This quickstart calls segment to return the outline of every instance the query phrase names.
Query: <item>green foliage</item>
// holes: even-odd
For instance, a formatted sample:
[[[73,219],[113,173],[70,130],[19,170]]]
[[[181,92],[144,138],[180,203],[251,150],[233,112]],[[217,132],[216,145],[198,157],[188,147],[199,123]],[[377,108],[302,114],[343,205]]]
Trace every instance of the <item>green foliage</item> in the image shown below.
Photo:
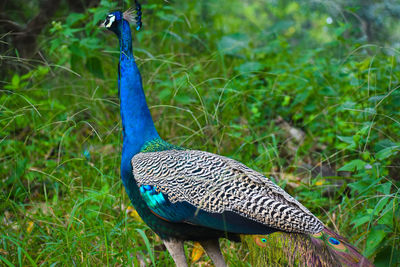
[[[150,1],[143,5],[143,29],[139,32],[134,31],[134,53],[141,72],[148,101],[160,135],[174,144],[213,152],[232,157],[267,175],[297,198],[326,224],[344,235],[378,266],[396,266],[400,261],[399,235],[400,229],[399,189],[400,139],[400,53],[389,46],[372,45],[350,35],[356,28],[338,15],[327,25],[327,18],[332,15],[323,7],[303,1],[180,1],[171,6],[164,2]],[[126,215],[126,207],[130,204],[119,178],[121,134],[117,93],[117,72],[118,50],[116,37],[97,27],[107,12],[115,8],[115,2],[102,0],[100,5],[80,14],[72,13],[53,22],[41,37],[41,49],[50,60],[34,67],[26,62],[27,73],[9,73],[0,95],[0,185],[0,230],[0,260],[7,265],[138,265],[142,262],[159,266],[171,266],[172,260],[160,244],[159,238],[141,221]],[[260,256],[252,248],[251,238],[242,245],[224,241],[222,245],[227,262],[235,266],[249,266],[258,262]],[[340,172],[335,176],[292,179],[303,164],[328,165]],[[280,255],[265,254],[264,263],[284,262]],[[297,142],[290,132],[294,129],[304,132],[304,138]],[[289,132],[277,121],[278,115],[292,127]]]

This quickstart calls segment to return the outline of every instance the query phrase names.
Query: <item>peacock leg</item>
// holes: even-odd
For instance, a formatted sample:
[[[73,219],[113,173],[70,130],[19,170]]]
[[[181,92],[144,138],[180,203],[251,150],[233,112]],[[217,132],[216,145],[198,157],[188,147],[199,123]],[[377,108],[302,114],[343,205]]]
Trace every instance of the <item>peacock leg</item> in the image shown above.
[[[172,240],[163,240],[164,243],[167,249],[174,260],[175,263],[177,267],[186,267],[188,266],[186,260],[186,258],[184,250],[184,242],[180,240],[170,239]]]
[[[209,257],[211,258],[214,263],[216,267],[225,267],[227,266],[220,250],[219,243],[218,239],[212,239],[214,240],[201,241],[200,243],[206,252]]]

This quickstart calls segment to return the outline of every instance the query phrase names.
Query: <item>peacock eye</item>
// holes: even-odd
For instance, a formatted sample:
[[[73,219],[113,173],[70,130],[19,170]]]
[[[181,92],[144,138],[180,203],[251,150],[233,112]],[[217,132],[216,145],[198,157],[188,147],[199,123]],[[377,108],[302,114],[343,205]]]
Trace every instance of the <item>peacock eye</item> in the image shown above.
[[[332,237],[330,237],[329,240],[330,243],[334,245],[337,245],[341,243],[336,239]]]

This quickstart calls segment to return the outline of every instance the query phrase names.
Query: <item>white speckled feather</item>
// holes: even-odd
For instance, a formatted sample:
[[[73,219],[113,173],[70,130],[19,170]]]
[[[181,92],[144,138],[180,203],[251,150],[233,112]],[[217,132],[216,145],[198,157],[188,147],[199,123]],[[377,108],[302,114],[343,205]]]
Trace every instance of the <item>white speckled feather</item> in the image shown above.
[[[152,185],[166,195],[171,203],[182,202],[186,201],[198,208],[208,212],[219,213],[226,211],[231,211],[245,217],[283,231],[315,234],[323,230],[323,224],[305,207],[266,177],[237,161],[211,153],[193,150],[165,150],[167,151],[139,153],[132,158],[133,174],[138,185]]]

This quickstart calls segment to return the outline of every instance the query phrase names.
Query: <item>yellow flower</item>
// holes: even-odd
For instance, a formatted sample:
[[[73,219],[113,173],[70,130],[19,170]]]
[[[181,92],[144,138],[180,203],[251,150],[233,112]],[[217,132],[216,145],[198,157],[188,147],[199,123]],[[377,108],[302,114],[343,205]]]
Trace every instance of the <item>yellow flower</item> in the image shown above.
[[[135,209],[131,206],[128,206],[126,210],[127,215],[131,217],[137,221],[142,221],[142,220]]]
[[[191,255],[192,262],[195,262],[199,260],[204,253],[204,251],[202,247],[199,242],[195,242],[194,245]]]
[[[33,221],[29,221],[28,224],[27,229],[26,230],[28,234],[32,232],[34,226],[34,222]]]

